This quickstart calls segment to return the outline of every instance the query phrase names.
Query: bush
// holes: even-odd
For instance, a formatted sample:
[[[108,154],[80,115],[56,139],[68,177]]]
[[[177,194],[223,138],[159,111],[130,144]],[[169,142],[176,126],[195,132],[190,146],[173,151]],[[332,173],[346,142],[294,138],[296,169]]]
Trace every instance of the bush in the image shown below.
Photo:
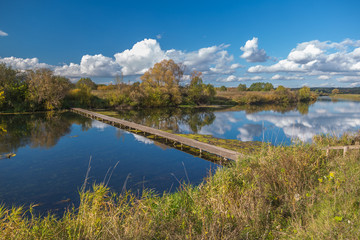
[[[310,90],[310,88],[305,86],[300,89],[298,95],[299,93],[298,99],[299,97],[299,101],[310,101],[311,97]]]
[[[221,91],[227,91],[227,88],[224,86],[222,86],[218,89]]]
[[[239,84],[237,88],[238,91],[246,91],[247,89],[246,84]]]
[[[82,87],[81,86],[81,85],[85,85],[91,89],[92,90],[93,90],[97,89],[97,85],[89,78],[79,78],[81,79],[77,81],[76,86],[78,88]]]
[[[340,93],[339,89],[333,89],[332,91],[332,95],[335,95]]]
[[[251,91],[270,91],[274,89],[273,85],[270,83],[257,82],[252,84],[251,85],[248,90]]]

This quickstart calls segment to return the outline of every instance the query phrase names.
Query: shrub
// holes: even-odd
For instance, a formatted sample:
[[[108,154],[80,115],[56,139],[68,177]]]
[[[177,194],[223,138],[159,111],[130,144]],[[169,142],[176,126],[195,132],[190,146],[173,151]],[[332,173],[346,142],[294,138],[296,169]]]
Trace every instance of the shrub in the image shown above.
[[[227,91],[227,88],[224,86],[222,86],[218,89],[221,91]]]
[[[305,86],[303,87],[299,90],[299,101],[310,101],[311,97],[310,90],[310,88]]]
[[[238,91],[246,91],[247,89],[246,84],[239,84],[237,88]]]

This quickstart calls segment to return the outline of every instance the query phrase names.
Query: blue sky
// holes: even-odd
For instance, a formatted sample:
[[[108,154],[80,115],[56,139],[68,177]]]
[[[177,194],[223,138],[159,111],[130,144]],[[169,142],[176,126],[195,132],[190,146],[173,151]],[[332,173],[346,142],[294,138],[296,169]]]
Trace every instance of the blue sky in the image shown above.
[[[32,1],[2,0],[0,4],[0,61],[19,69],[49,67],[57,74],[65,75],[73,80],[83,77],[90,77],[98,82],[111,82],[114,76],[122,71],[128,80],[135,80],[156,62],[169,57],[186,65],[186,75],[195,69],[203,72],[204,81],[217,85],[236,86],[240,83],[250,84],[257,81],[271,82],[275,85],[294,87],[306,85],[311,86],[360,86],[360,1],[306,1],[255,0],[249,1],[140,1]]]

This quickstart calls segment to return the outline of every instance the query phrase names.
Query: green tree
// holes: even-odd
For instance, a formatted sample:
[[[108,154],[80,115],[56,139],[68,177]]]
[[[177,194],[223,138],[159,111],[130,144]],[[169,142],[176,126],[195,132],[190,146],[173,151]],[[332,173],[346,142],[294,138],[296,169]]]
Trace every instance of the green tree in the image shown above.
[[[188,94],[187,98],[187,102],[198,104],[205,104],[211,102],[216,94],[216,92],[214,86],[210,84],[204,84],[201,77],[202,73],[200,72],[195,71],[192,73],[190,85],[187,90],[188,90],[187,94]]]
[[[273,85],[270,83],[257,82],[250,85],[252,86],[249,87],[249,91],[269,91],[274,89]]]
[[[182,99],[179,84],[180,79],[183,75],[182,67],[177,64],[172,60],[164,60],[160,63],[156,63],[153,68],[150,68],[141,78],[142,82],[141,84],[141,88],[144,93],[144,100],[146,105],[151,106],[166,106],[177,105],[181,103]]]
[[[299,101],[309,101],[311,96],[310,93],[310,88],[306,86],[305,86],[300,89],[298,95],[299,93]]]
[[[204,88],[206,87],[203,83],[201,76],[203,74],[200,72],[195,71],[192,73],[191,80],[188,90],[188,95],[189,101],[194,103],[197,104],[201,103],[203,99],[204,95],[203,94]]]
[[[76,84],[76,88],[80,88],[82,86],[80,85],[85,85],[89,87],[92,91],[93,90],[97,89],[97,84],[94,82],[89,78],[80,78],[77,82]]]
[[[279,85],[276,89],[275,91],[279,93],[282,93],[287,91],[288,89],[281,85]]]
[[[81,84],[78,89],[79,89],[78,96],[79,103],[83,106],[87,106],[87,107],[91,105],[91,96],[92,98],[91,89],[92,91],[91,87],[85,84]]]
[[[205,97],[206,95],[210,102],[214,97],[215,97],[216,93],[215,87],[211,84],[207,84],[204,91]]]
[[[237,88],[238,91],[246,91],[247,89],[246,84],[239,84]]]
[[[39,69],[37,70],[30,70],[27,75],[29,86],[28,99],[32,104],[32,108],[35,109],[44,108],[48,110],[52,110],[56,108],[60,108],[63,100],[67,93],[69,89],[70,83],[69,79],[62,77],[58,76],[54,76],[52,71],[48,69]]]
[[[264,83],[260,82],[255,82],[257,83],[252,83],[249,88],[249,91],[262,91],[264,87]]]
[[[25,74],[16,70],[15,70],[3,63],[0,63],[0,89],[2,89],[3,103],[2,105],[3,109],[12,109],[16,111],[20,111],[25,110],[27,105],[26,98],[28,87],[26,80]]]
[[[270,91],[274,89],[273,84],[267,82],[267,83],[264,84],[264,86],[263,90],[266,91]]]

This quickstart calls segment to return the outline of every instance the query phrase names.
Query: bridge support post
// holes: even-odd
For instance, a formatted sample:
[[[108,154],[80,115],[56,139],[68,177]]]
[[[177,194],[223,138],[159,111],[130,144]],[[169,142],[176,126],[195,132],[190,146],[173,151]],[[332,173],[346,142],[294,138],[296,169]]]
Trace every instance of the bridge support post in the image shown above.
[[[346,156],[346,154],[349,148],[348,146],[345,146],[343,150],[344,152],[343,151],[343,156]]]

